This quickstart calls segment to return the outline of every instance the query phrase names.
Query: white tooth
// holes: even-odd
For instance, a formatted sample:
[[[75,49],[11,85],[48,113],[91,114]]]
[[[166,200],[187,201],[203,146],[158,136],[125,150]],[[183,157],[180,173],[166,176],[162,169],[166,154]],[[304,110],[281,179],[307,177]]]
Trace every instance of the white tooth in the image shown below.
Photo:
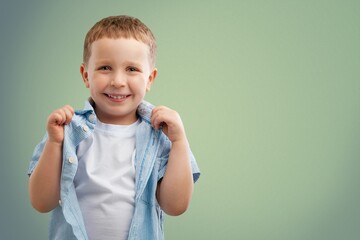
[[[109,94],[110,97],[116,99],[121,99],[127,97],[125,96],[114,96]]]

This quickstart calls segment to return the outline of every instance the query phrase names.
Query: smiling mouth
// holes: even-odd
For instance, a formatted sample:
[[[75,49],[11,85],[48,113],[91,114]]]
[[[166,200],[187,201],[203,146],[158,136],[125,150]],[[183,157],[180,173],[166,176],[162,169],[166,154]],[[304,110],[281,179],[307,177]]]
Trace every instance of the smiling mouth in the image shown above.
[[[107,94],[105,93],[106,96],[112,99],[119,100],[124,99],[130,96],[131,95],[117,95]]]
[[[129,96],[130,95],[118,95],[104,94],[111,98],[116,99],[123,99]]]

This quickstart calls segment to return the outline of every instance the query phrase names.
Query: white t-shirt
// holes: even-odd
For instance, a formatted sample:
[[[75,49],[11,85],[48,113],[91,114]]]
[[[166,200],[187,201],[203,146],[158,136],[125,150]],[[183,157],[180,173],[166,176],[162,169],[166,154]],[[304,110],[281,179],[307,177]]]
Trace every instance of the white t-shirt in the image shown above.
[[[113,240],[127,239],[129,229],[133,214],[135,193],[135,169],[134,165],[135,149],[135,134],[139,121],[127,126],[106,124],[102,123],[98,121],[92,136],[81,142],[77,150],[77,154],[79,163],[77,172],[74,180],[77,196],[84,220],[86,229],[89,239],[94,240]]]

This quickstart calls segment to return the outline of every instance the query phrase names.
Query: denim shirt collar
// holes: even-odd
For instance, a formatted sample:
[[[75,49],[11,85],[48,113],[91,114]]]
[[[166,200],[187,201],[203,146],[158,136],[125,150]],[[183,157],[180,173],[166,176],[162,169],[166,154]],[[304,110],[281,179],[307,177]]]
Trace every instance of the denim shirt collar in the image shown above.
[[[144,100],[140,103],[140,104],[137,109],[137,113],[140,118],[148,122],[149,123],[151,123],[151,117],[153,108],[154,110],[154,105]]]

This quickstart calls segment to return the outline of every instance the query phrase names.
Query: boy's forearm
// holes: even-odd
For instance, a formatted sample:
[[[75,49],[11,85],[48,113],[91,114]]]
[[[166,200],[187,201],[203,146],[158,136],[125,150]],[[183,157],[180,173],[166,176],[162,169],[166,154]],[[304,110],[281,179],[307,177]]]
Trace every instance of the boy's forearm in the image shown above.
[[[40,212],[48,212],[55,208],[58,204],[60,197],[60,185],[61,167],[62,145],[57,143],[53,143],[48,141],[45,145],[43,152],[41,155],[37,165],[35,169],[31,175],[29,181],[29,194],[31,202],[33,207]]]
[[[158,187],[157,196],[159,203],[161,207],[167,214],[172,215],[179,215],[186,211],[189,205],[192,196],[193,188],[193,180],[191,167],[190,160],[190,153],[189,146],[187,140],[183,140],[185,141],[173,142],[169,157],[167,168],[164,176]]]

